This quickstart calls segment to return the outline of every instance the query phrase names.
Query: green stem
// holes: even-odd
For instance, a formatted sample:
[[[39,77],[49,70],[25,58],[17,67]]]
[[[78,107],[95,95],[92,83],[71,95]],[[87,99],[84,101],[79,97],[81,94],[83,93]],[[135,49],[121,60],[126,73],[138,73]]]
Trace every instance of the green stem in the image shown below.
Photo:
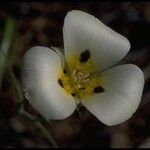
[[[41,130],[43,134],[52,145],[54,148],[58,148],[58,144],[57,144],[49,130],[48,130],[41,124],[42,123],[38,121],[34,123],[36,124],[35,125]]]
[[[19,115],[20,114],[24,116],[33,121],[37,119],[29,113],[22,108],[24,107],[21,107],[19,111]]]
[[[50,132],[50,131],[45,128],[42,123],[29,113],[27,112],[22,108],[20,110],[20,114],[24,116],[33,121],[35,121],[34,124],[43,134],[44,136],[48,141],[54,148],[58,148],[58,144],[56,142],[54,138]]]
[[[9,17],[6,19],[5,27],[4,32],[4,33],[1,46],[0,49],[0,89],[1,91],[2,80],[4,72],[4,70],[6,62],[6,58],[11,44],[13,35],[15,30],[15,20],[13,18]]]
[[[18,106],[24,101],[24,98],[23,93],[21,89],[22,89],[19,82],[14,73],[10,65],[9,67],[9,71],[12,83],[13,83],[15,89],[17,94],[16,95],[16,102]]]

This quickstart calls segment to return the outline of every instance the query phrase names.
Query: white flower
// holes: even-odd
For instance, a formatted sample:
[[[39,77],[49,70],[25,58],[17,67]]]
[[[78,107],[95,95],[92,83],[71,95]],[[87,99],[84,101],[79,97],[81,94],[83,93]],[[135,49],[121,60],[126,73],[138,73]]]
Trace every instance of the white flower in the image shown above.
[[[123,122],[130,118],[136,110],[140,102],[144,84],[144,78],[143,73],[140,68],[132,64],[128,64],[111,67],[114,65],[124,57],[128,52],[130,48],[130,42],[124,37],[103,24],[102,22],[93,16],[81,11],[74,10],[69,12],[65,18],[63,30],[64,46],[64,54],[66,62],[65,65],[63,56],[59,50],[55,51],[49,48],[38,46],[31,48],[25,55],[23,61],[23,84],[26,97],[35,109],[36,108],[47,120],[52,119],[64,119],[73,113],[76,108],[78,103],[80,103],[84,106],[103,123],[107,125],[115,125]]]

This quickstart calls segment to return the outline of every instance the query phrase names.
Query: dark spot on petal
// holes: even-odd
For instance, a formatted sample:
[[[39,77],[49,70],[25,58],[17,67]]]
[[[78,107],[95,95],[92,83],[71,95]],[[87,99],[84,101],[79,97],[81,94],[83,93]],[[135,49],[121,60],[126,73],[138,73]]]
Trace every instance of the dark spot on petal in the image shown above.
[[[72,97],[73,96],[77,95],[75,93],[71,93]]]
[[[61,79],[58,79],[59,86],[60,85],[63,89],[63,86],[64,88],[63,83]]]
[[[102,93],[106,90],[101,86],[96,87],[94,89],[94,93]]]
[[[63,71],[65,75],[67,72],[67,70],[65,69]]]
[[[85,49],[80,55],[80,62],[84,63],[88,61],[91,55],[89,50]]]

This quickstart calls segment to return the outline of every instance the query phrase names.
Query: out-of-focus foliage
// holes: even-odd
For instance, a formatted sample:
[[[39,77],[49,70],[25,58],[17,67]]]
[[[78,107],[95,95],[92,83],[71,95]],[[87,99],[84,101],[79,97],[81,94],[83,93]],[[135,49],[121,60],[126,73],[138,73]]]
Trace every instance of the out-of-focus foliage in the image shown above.
[[[43,2],[6,2],[8,3],[0,2],[0,44],[2,44],[5,26],[5,22],[8,17],[13,17],[16,21],[15,32],[7,58],[5,61],[5,68],[2,80],[2,91],[0,94],[0,147],[52,147],[44,137],[42,133],[34,126],[34,122],[28,120],[20,115],[16,115],[18,107],[18,102],[24,98],[21,90],[21,74],[22,58],[25,52],[34,45],[63,47],[63,41],[62,30],[64,18],[67,12],[73,9],[77,9],[85,11],[93,15],[98,18],[107,25],[128,38],[131,43],[131,50],[127,56],[123,59],[121,63],[132,63],[137,65],[144,71],[145,79],[145,86],[140,106],[137,112],[133,116],[133,117],[126,122],[113,127],[109,127],[104,125],[86,110],[83,110],[83,115],[81,119],[76,112],[71,116],[65,120],[45,122],[44,120],[42,121],[45,127],[51,131],[59,146],[62,147],[81,147],[79,148],[88,147],[138,147],[150,137],[150,59],[150,43],[149,39],[150,31],[150,2],[139,2],[134,3],[130,2],[120,2],[116,3],[108,2]],[[43,118],[26,101],[25,107],[27,111],[43,120]]]

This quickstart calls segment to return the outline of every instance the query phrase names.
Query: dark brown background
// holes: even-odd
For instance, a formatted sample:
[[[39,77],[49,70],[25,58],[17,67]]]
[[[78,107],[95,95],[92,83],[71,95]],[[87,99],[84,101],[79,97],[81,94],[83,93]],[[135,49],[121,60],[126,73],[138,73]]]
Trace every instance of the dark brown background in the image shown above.
[[[63,41],[62,30],[64,18],[67,12],[73,9],[78,9],[86,12],[92,14],[114,30],[127,37],[131,43],[131,49],[129,53],[122,61],[122,63],[132,63],[137,65],[144,71],[145,79],[145,85],[141,103],[138,110],[136,112],[128,121],[119,125],[113,127],[109,127],[103,124],[90,113],[83,109],[85,115],[81,120],[75,111],[75,113],[67,119],[60,121],[52,121],[44,124],[46,127],[51,130],[60,147],[75,147],[79,148],[88,147],[138,147],[146,140],[150,137],[150,61],[150,2],[115,2],[117,3],[107,2],[60,2],[6,2],[8,3],[0,2],[0,41],[2,37],[5,24],[4,23],[7,16],[13,16],[16,20],[16,28],[15,35],[7,61],[2,87],[2,92],[0,95],[0,147],[52,147],[45,139],[42,134],[34,127],[33,123],[21,116],[15,115],[17,110],[15,97],[16,98],[17,93],[14,89],[14,86],[9,74],[9,67],[11,67],[20,83],[21,83],[21,64],[24,53],[33,46],[38,45],[63,47]],[[41,117],[27,102],[26,106],[28,111],[32,112],[35,115]]]

